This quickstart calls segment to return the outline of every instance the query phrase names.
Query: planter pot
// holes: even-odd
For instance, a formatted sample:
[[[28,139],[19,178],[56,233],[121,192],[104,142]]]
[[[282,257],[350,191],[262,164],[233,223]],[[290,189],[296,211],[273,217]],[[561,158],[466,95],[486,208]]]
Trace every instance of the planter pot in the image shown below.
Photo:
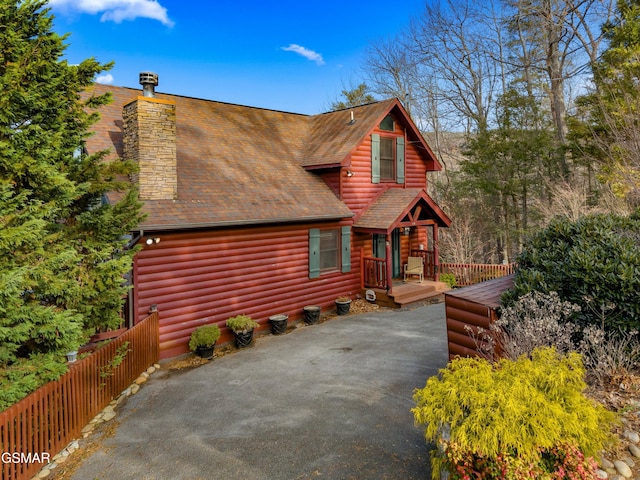
[[[208,347],[200,346],[196,349],[195,353],[200,357],[206,359],[212,359],[214,355],[214,346]]]
[[[336,301],[336,306],[337,314],[340,315],[344,315],[348,314],[350,310],[351,300],[347,300],[349,301]]]
[[[252,344],[254,330],[253,329],[247,332],[234,332],[234,335],[237,348],[246,348]]]
[[[269,321],[271,326],[271,331],[273,335],[277,335],[284,334],[287,328],[288,315],[283,314],[280,314],[269,317]]]
[[[75,362],[77,359],[77,351],[71,351],[66,354],[67,361],[70,363]]]
[[[321,307],[312,305],[310,306],[306,306],[303,308],[304,312],[304,320],[306,324],[310,325],[318,323],[320,317]]]

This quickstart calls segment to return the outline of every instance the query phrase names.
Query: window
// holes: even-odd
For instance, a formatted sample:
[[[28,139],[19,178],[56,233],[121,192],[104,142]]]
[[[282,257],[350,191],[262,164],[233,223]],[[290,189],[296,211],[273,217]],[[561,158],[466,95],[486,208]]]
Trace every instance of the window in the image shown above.
[[[394,181],[396,177],[395,172],[395,138],[391,137],[380,137],[380,178],[384,181]]]
[[[379,126],[380,130],[389,131],[393,132],[395,130],[395,126],[393,117],[391,115],[387,115],[381,122]]]
[[[401,184],[405,184],[405,141],[404,136],[382,136],[379,134],[371,134],[371,182],[376,185],[382,181],[389,182],[394,182]]]
[[[340,272],[345,273],[351,271],[351,229],[347,225],[339,228],[319,229],[309,229],[309,278],[316,278],[325,273],[332,272]]]
[[[339,251],[339,244],[338,246],[339,233],[338,229],[334,229],[330,230],[320,230],[320,270],[338,269]]]

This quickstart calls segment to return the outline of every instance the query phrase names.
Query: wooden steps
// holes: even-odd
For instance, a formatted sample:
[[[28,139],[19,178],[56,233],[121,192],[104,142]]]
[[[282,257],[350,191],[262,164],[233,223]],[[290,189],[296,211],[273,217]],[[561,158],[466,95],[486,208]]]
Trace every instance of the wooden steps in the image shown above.
[[[400,308],[413,303],[427,301],[431,299],[434,300],[449,289],[446,283],[430,281],[426,280],[422,282],[404,282],[394,283],[391,294],[387,294],[384,290],[373,289],[376,294],[376,303],[380,305],[395,308]]]

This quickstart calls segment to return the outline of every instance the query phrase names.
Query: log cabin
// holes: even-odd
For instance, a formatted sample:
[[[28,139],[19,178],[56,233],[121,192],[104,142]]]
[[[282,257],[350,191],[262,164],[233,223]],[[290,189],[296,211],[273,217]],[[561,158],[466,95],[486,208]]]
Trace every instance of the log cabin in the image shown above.
[[[140,74],[142,90],[96,84],[87,94],[111,92],[114,102],[100,108],[100,118],[85,146],[90,153],[109,149],[111,159],[126,158],[139,163],[135,179],[147,218],[132,235],[132,242],[142,246],[135,257],[131,277],[132,286],[128,304],[130,324],[138,323],[154,305],[160,313],[161,359],[186,353],[190,334],[199,325],[214,323],[222,328],[221,344],[232,339],[224,320],[238,314],[250,315],[266,329],[269,316],[286,313],[291,321],[302,318],[304,305],[317,305],[328,312],[337,296],[373,295],[393,301],[394,285],[402,281],[402,266],[410,255],[425,257],[425,282],[438,280],[438,228],[450,226],[450,219],[427,193],[427,173],[442,168],[399,100],[389,99],[343,110],[314,115],[295,114],[157,92],[158,76],[147,72]]]

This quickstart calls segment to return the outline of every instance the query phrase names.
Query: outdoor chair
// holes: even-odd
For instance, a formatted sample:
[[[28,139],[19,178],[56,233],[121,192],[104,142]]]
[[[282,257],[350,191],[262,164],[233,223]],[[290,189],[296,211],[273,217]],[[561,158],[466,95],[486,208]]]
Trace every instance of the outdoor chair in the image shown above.
[[[407,277],[411,275],[418,275],[420,279],[420,282],[422,282],[424,278],[424,257],[413,257],[409,256],[408,259],[408,263],[404,265],[404,281],[407,281]]]

